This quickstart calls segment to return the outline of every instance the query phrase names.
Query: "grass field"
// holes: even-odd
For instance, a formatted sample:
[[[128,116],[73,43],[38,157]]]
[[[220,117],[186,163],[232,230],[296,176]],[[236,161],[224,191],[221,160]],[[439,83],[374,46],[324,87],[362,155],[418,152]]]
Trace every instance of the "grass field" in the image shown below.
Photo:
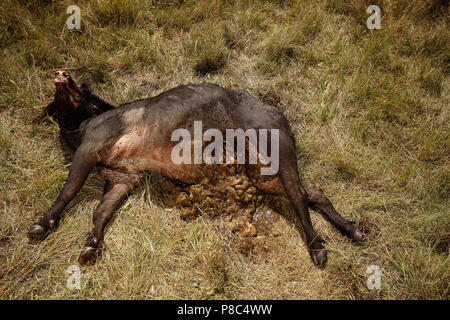
[[[450,145],[449,110],[450,34],[448,1],[400,0],[224,1],[80,0],[82,30],[68,30],[66,9],[74,1],[23,1],[1,0],[0,8],[0,299],[7,299],[305,299],[448,299],[450,275],[449,257],[450,235]],[[178,85],[188,83],[213,82],[228,88],[243,89],[282,110],[290,122],[296,137],[300,174],[305,184],[320,186],[342,214],[369,231],[367,242],[356,246],[338,233],[316,213],[311,213],[315,227],[326,241],[329,252],[328,264],[323,270],[313,266],[299,230],[286,219],[279,219],[272,228],[281,234],[277,237],[261,237],[245,255],[226,234],[219,232],[221,220],[201,217],[189,222],[180,219],[178,211],[165,208],[157,201],[159,179],[151,176],[120,208],[106,235],[107,250],[94,267],[81,267],[81,290],[69,290],[66,285],[68,267],[75,264],[91,226],[92,214],[102,195],[104,181],[94,172],[79,194],[66,210],[59,229],[39,245],[28,244],[26,231],[53,204],[67,177],[72,154],[60,144],[58,126],[52,121],[35,121],[54,94],[53,72],[60,69],[70,71],[75,79],[88,82],[105,99],[117,104],[155,95]],[[379,4],[382,14],[381,29],[371,31],[366,26],[366,8],[371,4]],[[366,285],[369,265],[378,265],[382,272],[380,290],[369,290]]]

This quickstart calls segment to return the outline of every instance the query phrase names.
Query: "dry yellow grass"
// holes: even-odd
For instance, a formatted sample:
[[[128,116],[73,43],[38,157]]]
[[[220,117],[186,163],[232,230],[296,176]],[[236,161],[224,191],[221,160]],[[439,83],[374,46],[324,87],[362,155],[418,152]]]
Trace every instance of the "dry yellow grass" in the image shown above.
[[[449,137],[449,45],[448,4],[444,1],[407,0],[353,1],[162,1],[112,0],[78,1],[82,16],[82,31],[73,31],[65,29],[66,9],[72,1],[32,1],[24,5],[15,0],[3,0],[0,5],[0,234],[0,299],[239,299],[449,299],[449,184],[450,186]],[[67,209],[58,231],[38,245],[27,244],[26,231],[53,202],[67,177],[72,154],[60,145],[57,125],[47,122],[33,122],[53,96],[52,72],[57,69],[70,70],[75,79],[89,82],[103,98],[118,104],[157,94],[180,84],[208,81],[227,87],[244,89],[282,109],[290,121],[297,138],[300,173],[305,183],[320,186],[344,215],[370,230],[367,243],[356,246],[340,235],[318,215],[312,212],[314,225],[327,241],[330,261],[325,269],[314,268],[297,227],[291,223],[293,214],[289,206],[273,227],[281,236],[258,239],[247,255],[242,253],[231,236],[221,229],[222,220],[204,217],[188,222],[181,220],[176,210],[167,210],[158,203],[158,177],[150,177],[126,202],[118,212],[106,235],[107,250],[95,266],[82,268],[81,290],[69,290],[66,286],[68,266],[75,264],[91,224],[92,213],[101,198],[103,184],[101,178],[93,172],[80,193]],[[365,26],[368,4],[379,4],[382,10],[382,29],[371,32]],[[369,265],[378,265],[383,271],[380,290],[368,291],[366,270]]]

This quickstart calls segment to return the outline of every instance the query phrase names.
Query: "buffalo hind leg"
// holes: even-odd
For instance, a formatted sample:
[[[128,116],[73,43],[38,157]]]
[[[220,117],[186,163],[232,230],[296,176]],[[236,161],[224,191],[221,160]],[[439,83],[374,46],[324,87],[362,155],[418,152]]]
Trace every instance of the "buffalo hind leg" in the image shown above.
[[[28,231],[27,235],[30,241],[36,241],[43,240],[48,234],[56,229],[63,210],[66,206],[77,194],[86,180],[90,172],[97,162],[97,156],[89,144],[82,144],[77,150],[74,155],[68,178],[63,188],[54,204],[32,228]]]
[[[283,185],[285,192],[302,224],[306,238],[308,250],[313,261],[318,266],[324,266],[327,260],[327,252],[323,245],[324,242],[313,227],[308,209],[308,195],[305,189],[299,179],[294,142],[292,136],[280,136],[280,149],[284,153],[280,153],[279,170],[279,176]]]
[[[323,215],[340,233],[356,242],[360,242],[364,240],[364,234],[354,226],[354,223],[348,220],[343,217],[336,211],[331,202],[323,193],[321,189],[311,188],[305,188],[308,195],[308,204],[313,210],[317,211]]]
[[[78,259],[80,264],[85,265],[90,265],[95,264],[97,258],[105,248],[104,239],[104,229],[113,216],[116,210],[127,197],[131,191],[135,189],[139,184],[143,176],[139,174],[129,174],[117,172],[105,168],[101,168],[101,173],[106,179],[104,194],[99,205],[93,215],[93,228]]]

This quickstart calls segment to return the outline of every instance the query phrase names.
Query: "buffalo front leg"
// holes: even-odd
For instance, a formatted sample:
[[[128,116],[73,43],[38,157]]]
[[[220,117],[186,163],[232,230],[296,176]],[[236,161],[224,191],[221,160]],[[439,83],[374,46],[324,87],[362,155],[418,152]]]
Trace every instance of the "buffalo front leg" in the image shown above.
[[[93,216],[93,228],[78,259],[80,264],[85,265],[90,265],[95,264],[97,258],[105,248],[104,239],[104,231],[106,226],[113,216],[116,210],[127,197],[132,190],[140,183],[142,176],[138,174],[128,174],[117,172],[104,168],[102,168],[101,173],[106,178],[105,191],[101,201]]]
[[[364,240],[364,236],[362,232],[355,227],[354,223],[348,220],[339,214],[333,206],[330,200],[324,195],[322,190],[310,187],[306,189],[308,196],[308,205],[314,210],[318,212],[324,216],[342,235],[346,236],[356,242],[360,242]]]
[[[32,228],[27,233],[28,238],[32,241],[36,241],[44,239],[50,232],[55,230],[60,219],[62,211],[66,206],[77,194],[86,180],[90,172],[97,162],[97,153],[93,151],[92,147],[88,144],[82,144],[75,153],[70,170],[68,178],[63,188],[54,204]]]

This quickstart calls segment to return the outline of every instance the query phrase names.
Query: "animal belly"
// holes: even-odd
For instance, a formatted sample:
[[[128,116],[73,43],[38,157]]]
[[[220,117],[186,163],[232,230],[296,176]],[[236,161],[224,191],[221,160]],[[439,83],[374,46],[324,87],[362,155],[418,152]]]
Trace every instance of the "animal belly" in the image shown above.
[[[216,180],[216,176],[225,175],[236,165],[224,164],[189,164],[187,163],[175,164],[172,158],[172,150],[174,145],[168,141],[163,144],[146,136],[142,130],[135,130],[126,134],[119,138],[107,153],[108,155],[103,161],[106,166],[123,172],[136,173],[147,171],[155,172],[165,177],[187,184],[197,183],[206,178],[212,181]],[[252,181],[253,186],[257,188],[264,193],[278,195],[285,195],[284,189],[279,178],[275,175],[261,175],[261,164],[254,165],[239,165],[240,168],[245,168],[245,176]],[[226,162],[225,157],[223,162]]]

